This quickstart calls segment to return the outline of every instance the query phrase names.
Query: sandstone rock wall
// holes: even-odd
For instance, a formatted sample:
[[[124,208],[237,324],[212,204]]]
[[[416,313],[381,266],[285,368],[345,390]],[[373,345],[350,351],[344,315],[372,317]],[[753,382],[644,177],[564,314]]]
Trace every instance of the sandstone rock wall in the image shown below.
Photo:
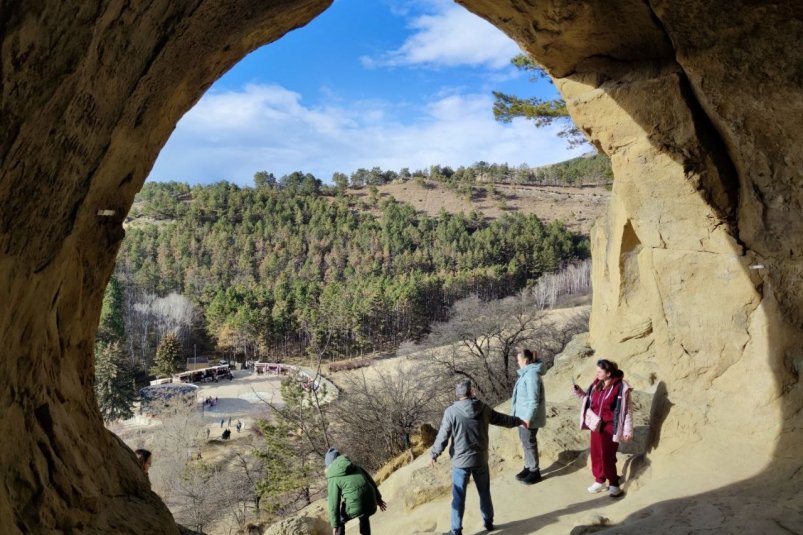
[[[612,157],[616,178],[610,211],[594,233],[595,293],[590,344],[600,353],[667,387],[667,402],[661,448],[679,446],[714,432],[730,433],[741,445],[723,457],[733,459],[747,451],[747,473],[775,455],[766,474],[787,465],[799,467],[803,397],[799,376],[803,363],[803,281],[800,258],[803,252],[801,116],[803,75],[798,48],[803,35],[801,2],[782,1],[744,2],[676,0],[459,0],[512,36],[553,74],[576,120],[596,145]],[[59,532],[176,533],[172,518],[135,467],[131,453],[103,428],[92,395],[92,344],[103,292],[122,236],[122,221],[162,145],[178,120],[218,76],[252,49],[306,23],[332,2],[328,0],[134,2],[65,1],[0,2],[0,304],[0,403],[5,409],[0,425],[0,464],[5,492],[0,493],[0,531],[7,533]],[[98,210],[114,210],[112,217],[98,216]]]
[[[612,158],[615,180],[609,214],[593,230],[594,294],[590,340],[597,353],[666,383],[671,406],[663,435],[679,444],[704,438],[707,433],[732,433],[738,444],[751,442],[746,462],[758,470],[771,454],[799,465],[802,396],[799,382],[801,333],[801,189],[801,130],[796,124],[803,101],[800,54],[794,49],[803,32],[800,3],[776,2],[751,3],[664,1],[647,2],[516,2],[515,10],[496,2],[460,2],[505,30],[553,74],[576,122],[595,144]],[[729,453],[736,458],[745,452],[738,447]]]
[[[222,73],[251,50],[307,22],[332,2],[328,0],[241,2],[196,0],[143,2],[56,1],[0,2],[0,221],[0,449],[0,470],[4,483],[0,498],[0,533],[124,533],[139,534],[178,533],[172,517],[136,466],[132,452],[103,427],[92,391],[94,334],[103,294],[123,233],[122,222],[156,157],[180,117]],[[97,215],[99,210],[114,210],[112,217]]]

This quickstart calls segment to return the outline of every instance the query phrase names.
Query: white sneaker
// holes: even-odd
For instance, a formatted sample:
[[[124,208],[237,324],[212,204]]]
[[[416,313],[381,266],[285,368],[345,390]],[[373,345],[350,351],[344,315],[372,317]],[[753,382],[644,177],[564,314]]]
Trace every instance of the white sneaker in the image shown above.
[[[617,486],[611,486],[608,488],[609,496],[612,497],[617,497],[621,495],[623,491]]]
[[[587,488],[588,492],[593,494],[598,493],[603,491],[607,488],[605,484],[603,483],[595,482],[589,487]]]

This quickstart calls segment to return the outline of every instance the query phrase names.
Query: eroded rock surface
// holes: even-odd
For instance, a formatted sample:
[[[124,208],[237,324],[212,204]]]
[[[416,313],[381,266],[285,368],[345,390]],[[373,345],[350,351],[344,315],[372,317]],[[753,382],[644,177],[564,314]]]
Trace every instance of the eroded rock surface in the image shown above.
[[[123,234],[122,222],[158,153],[181,116],[224,71],[256,47],[306,23],[332,2],[325,0],[239,2],[194,0],[181,2],[1,2],[0,7],[0,91],[0,353],[0,469],[5,483],[0,496],[0,532],[5,534],[70,533],[178,534],[174,521],[137,466],[132,453],[103,426],[93,395],[93,341],[103,293]],[[113,210],[114,216],[98,216],[98,210]]]
[[[616,177],[610,211],[593,233],[594,295],[590,343],[597,352],[667,388],[659,450],[705,443],[713,433],[730,435],[733,445],[713,462],[740,460],[745,473],[763,472],[741,490],[784,485],[800,495],[803,340],[803,220],[802,65],[798,48],[803,36],[803,3],[786,1],[742,2],[679,0],[459,0],[512,36],[553,74],[578,124],[612,160]],[[0,3],[0,119],[0,405],[0,466],[5,484],[0,499],[0,530],[4,533],[178,533],[171,517],[136,468],[131,452],[103,428],[92,394],[92,346],[103,293],[122,235],[122,220],[174,125],[214,80],[249,51],[305,23],[330,4],[330,0],[132,2],[62,1]],[[666,471],[689,469],[689,463],[667,456],[661,460]],[[754,499],[744,512],[766,514],[767,507]],[[98,216],[98,210],[114,210],[114,216]],[[797,474],[781,484],[781,473]]]

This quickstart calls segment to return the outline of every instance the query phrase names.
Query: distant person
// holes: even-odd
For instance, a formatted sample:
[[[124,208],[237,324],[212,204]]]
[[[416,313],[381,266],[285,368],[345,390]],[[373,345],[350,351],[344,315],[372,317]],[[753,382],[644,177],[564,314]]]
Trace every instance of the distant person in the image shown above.
[[[345,523],[355,518],[359,518],[359,534],[364,535],[371,535],[370,516],[374,514],[378,508],[385,512],[387,505],[383,500],[377,485],[371,476],[361,467],[351,462],[346,456],[342,456],[336,448],[329,448],[325,455],[326,474],[328,494],[328,509],[333,535],[345,535]]]
[[[225,421],[225,419],[223,418],[221,418],[220,425],[221,428],[223,428]]]
[[[534,484],[542,480],[540,471],[537,438],[538,429],[546,424],[545,393],[541,376],[545,373],[543,363],[537,359],[537,353],[528,349],[522,349],[517,352],[518,377],[513,390],[512,401],[513,415],[527,422],[529,426],[519,428],[519,436],[523,447],[524,469],[514,477],[525,484]]]
[[[238,434],[241,430],[242,425],[241,421],[238,420],[236,423],[236,428],[238,432]]]
[[[143,472],[147,475],[152,464],[152,455],[150,451],[145,449],[136,449],[135,453],[139,465]]]
[[[232,421],[231,417],[229,417],[228,422],[228,427],[231,427],[231,419]]]
[[[228,440],[230,437],[231,433],[230,429],[225,429],[227,430],[224,430],[221,436],[223,440]]]
[[[209,428],[207,426],[206,431],[206,436],[207,440],[209,439],[210,435],[211,432]]]
[[[439,431],[431,450],[430,465],[434,467],[438,457],[444,450],[451,437],[452,441],[449,451],[451,457],[452,473],[451,535],[462,535],[462,521],[464,513],[467,486],[472,475],[480,498],[480,509],[485,529],[489,531],[493,530],[494,513],[490,490],[490,476],[488,462],[488,424],[510,428],[527,424],[520,418],[496,412],[482,401],[474,399],[471,381],[463,380],[456,384],[456,395],[458,399],[444,413]]]
[[[622,495],[616,464],[616,455],[620,440],[627,442],[633,438],[631,395],[631,386],[623,380],[624,374],[614,362],[603,359],[598,361],[595,379],[585,392],[577,385],[573,385],[573,393],[582,401],[580,417],[581,428],[591,430],[590,451],[592,470],[595,481],[588,489],[591,494],[604,491],[608,482],[607,491],[612,498]]]

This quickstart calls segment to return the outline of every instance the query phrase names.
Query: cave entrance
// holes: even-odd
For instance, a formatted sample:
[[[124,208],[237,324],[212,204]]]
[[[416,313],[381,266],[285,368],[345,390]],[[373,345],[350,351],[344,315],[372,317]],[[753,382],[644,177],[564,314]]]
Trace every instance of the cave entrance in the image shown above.
[[[305,24],[332,4],[326,0],[287,0],[257,3],[213,1],[176,3],[27,2],[4,5],[0,19],[3,50],[0,149],[0,278],[1,402],[2,406],[0,464],[8,490],[0,495],[0,520],[5,533],[178,533],[170,513],[151,491],[130,450],[104,428],[92,396],[92,346],[103,295],[122,236],[122,223],[155,160],[179,120],[213,82],[249,52]],[[539,2],[464,0],[457,2],[488,20],[517,41],[553,75],[580,126],[603,152],[613,155],[618,180],[649,209],[659,197],[663,224],[673,224],[679,252],[707,248],[721,254],[743,249],[760,252],[766,283],[761,288],[777,298],[767,299],[769,342],[744,375],[764,378],[767,418],[758,418],[759,404],[741,412],[778,432],[778,458],[799,463],[801,389],[798,385],[800,318],[800,217],[785,207],[799,205],[800,131],[796,115],[777,102],[799,107],[799,19],[775,3],[737,7],[728,2]],[[732,161],[729,167],[709,157],[699,133],[708,127],[721,138],[718,156]],[[644,225],[650,210],[642,210],[638,237],[644,249],[663,239]],[[691,217],[668,217],[702,199],[705,205]],[[738,523],[745,511],[759,513],[764,502],[724,516]],[[641,172],[653,178],[654,191],[638,190]],[[755,480],[754,498],[775,482]],[[621,205],[627,219],[643,205]],[[734,221],[738,241],[722,234]],[[615,272],[620,256],[613,249],[609,272]],[[740,196],[728,195],[727,185],[739,184]],[[737,261],[729,275],[744,275]],[[730,167],[739,180],[720,175]],[[778,53],[766,55],[766,42]],[[745,295],[755,281],[744,281]],[[665,262],[679,270],[674,257]],[[598,343],[616,346],[603,336]],[[704,395],[703,387],[689,393]]]

